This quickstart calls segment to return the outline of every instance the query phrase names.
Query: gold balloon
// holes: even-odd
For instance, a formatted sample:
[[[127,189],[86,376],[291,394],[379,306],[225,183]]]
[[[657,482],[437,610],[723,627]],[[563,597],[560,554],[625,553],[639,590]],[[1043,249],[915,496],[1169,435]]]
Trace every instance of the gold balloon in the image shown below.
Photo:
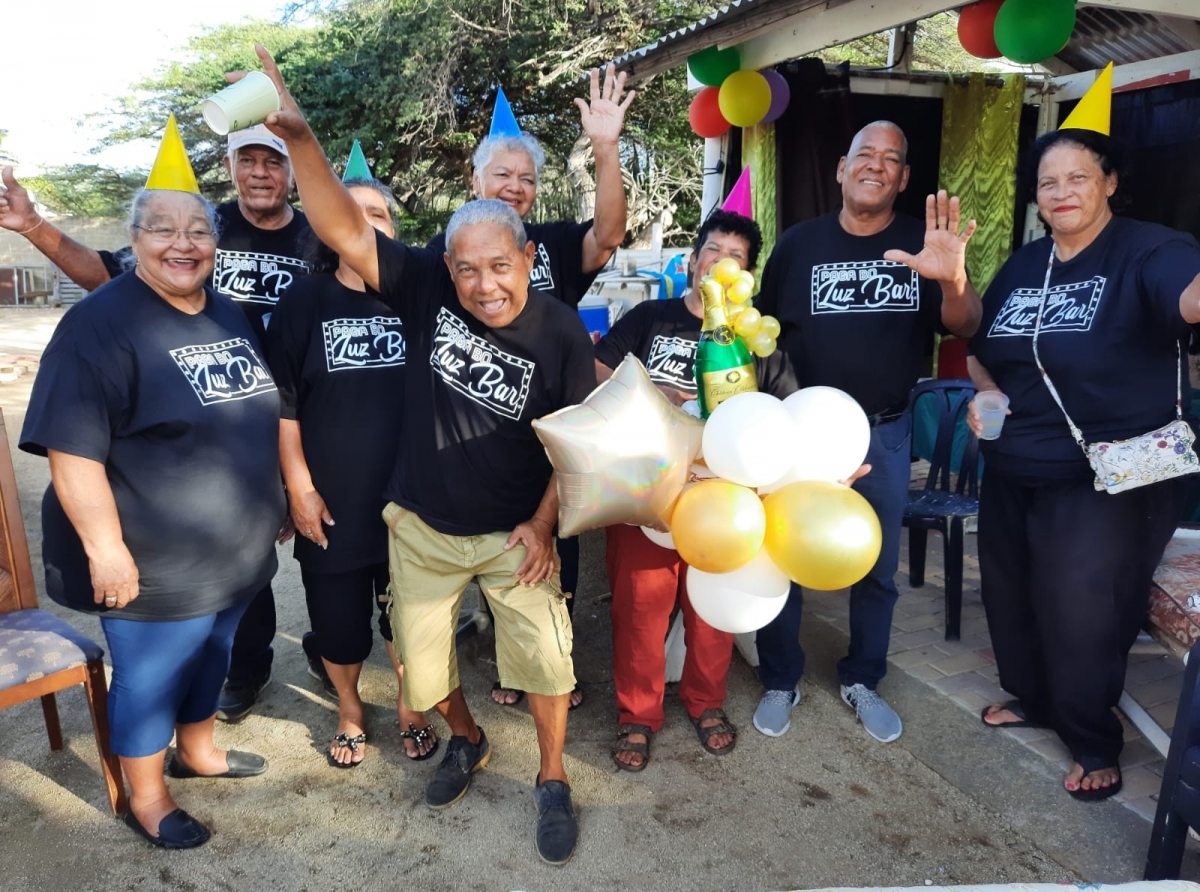
[[[749,338],[760,330],[762,314],[751,306],[738,316],[734,324],[735,333],[744,339]]]
[[[743,304],[751,298],[752,294],[752,285],[747,285],[739,279],[730,284],[726,290],[726,296],[727,300],[734,304]]]
[[[594,390],[582,404],[562,409],[531,423],[557,473],[559,501],[559,535],[572,536],[585,530],[622,522],[666,531],[671,509],[689,476],[689,466],[700,453],[704,424],[673,405],[651,381],[643,365],[629,354],[614,371],[612,377]]]
[[[744,303],[740,304],[735,303],[733,304],[727,304],[726,307],[727,319],[732,323],[740,315],[748,309],[750,309],[749,305]]]
[[[744,270],[738,274],[736,281],[745,284],[752,294],[755,284],[755,277],[752,271]]]
[[[777,344],[776,339],[760,328],[756,333],[746,340],[746,346],[757,356],[761,358],[766,358],[773,354],[777,348]]]
[[[769,315],[762,315],[761,320],[761,330],[773,339],[777,339],[781,332],[781,327],[777,318]]]
[[[765,531],[766,517],[761,500],[752,489],[722,480],[710,480],[694,484],[681,494],[670,517],[670,529],[679,554],[689,566],[710,573],[729,573],[748,563],[762,547]]]
[[[726,257],[715,264],[711,269],[709,274],[718,282],[724,286],[727,286],[735,282],[742,270],[737,261],[730,257]]]
[[[785,486],[764,499],[767,526],[764,544],[775,563],[788,577],[802,586],[816,590],[834,591],[852,585],[866,576],[878,559],[882,542],[879,520],[868,502],[858,493],[844,485],[823,481],[803,481]]]

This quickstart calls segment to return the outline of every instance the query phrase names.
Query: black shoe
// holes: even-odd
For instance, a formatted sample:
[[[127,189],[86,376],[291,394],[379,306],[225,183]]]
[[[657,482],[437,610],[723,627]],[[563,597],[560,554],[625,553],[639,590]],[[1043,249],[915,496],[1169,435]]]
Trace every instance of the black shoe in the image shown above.
[[[219,720],[230,723],[239,722],[247,716],[263,690],[271,680],[270,670],[264,675],[249,679],[227,679],[219,695],[216,716]]]
[[[211,835],[208,828],[181,809],[177,808],[165,816],[160,822],[157,837],[150,834],[139,822],[131,809],[124,813],[124,823],[153,845],[167,849],[186,849],[198,847],[208,841]]]
[[[485,767],[490,759],[490,745],[481,727],[478,744],[472,745],[465,736],[451,736],[445,756],[426,788],[426,805],[436,809],[445,808],[459,801],[466,793],[470,786],[472,774]]]
[[[263,774],[268,768],[268,761],[262,755],[233,750],[226,751],[227,771],[213,775],[202,775],[185,766],[178,758],[178,754],[173,754],[167,768],[168,775],[177,779],[183,779],[203,777],[210,778],[232,778],[237,779],[251,777]]]
[[[304,633],[302,637],[302,647],[308,663],[308,674],[314,679],[320,682],[327,696],[337,700],[339,696],[336,688],[328,674],[323,661],[317,650],[316,636],[315,632],[310,631]]]
[[[561,781],[550,780],[536,785],[534,793],[538,814],[536,837],[537,851],[542,860],[552,865],[562,865],[572,857],[578,838],[578,824],[573,810],[569,784]]]

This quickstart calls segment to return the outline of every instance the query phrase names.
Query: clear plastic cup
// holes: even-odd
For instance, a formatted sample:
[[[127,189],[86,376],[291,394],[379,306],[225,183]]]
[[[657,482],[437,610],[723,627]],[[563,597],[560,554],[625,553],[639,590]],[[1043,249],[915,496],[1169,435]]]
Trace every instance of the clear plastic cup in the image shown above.
[[[202,114],[209,127],[220,136],[265,122],[267,116],[281,108],[281,100],[273,83],[267,75],[259,71],[250,71],[241,79],[205,100],[202,107]]]
[[[975,404],[981,423],[981,440],[994,440],[999,438],[1009,405],[1009,399],[1004,393],[994,390],[978,392],[975,398]]]

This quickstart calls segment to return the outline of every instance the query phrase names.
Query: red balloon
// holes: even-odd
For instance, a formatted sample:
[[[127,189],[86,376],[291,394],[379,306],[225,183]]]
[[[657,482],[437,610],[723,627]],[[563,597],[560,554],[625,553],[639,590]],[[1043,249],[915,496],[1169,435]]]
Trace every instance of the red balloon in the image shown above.
[[[716,138],[722,136],[730,129],[731,125],[722,115],[719,105],[720,87],[709,86],[699,91],[692,101],[689,110],[689,122],[694,132],[699,136],[706,138]]]
[[[1004,0],[981,0],[960,10],[958,22],[958,34],[960,42],[965,50],[973,56],[986,59],[1000,58],[1002,54],[995,41],[994,32],[995,20]]]

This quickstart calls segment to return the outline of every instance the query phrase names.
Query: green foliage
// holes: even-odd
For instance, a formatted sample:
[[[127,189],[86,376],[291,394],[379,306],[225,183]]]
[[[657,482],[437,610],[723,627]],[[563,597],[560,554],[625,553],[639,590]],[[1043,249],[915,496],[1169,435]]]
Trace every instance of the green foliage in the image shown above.
[[[961,45],[957,36],[957,14],[946,12],[919,21],[913,45],[912,70],[918,71],[953,72],[977,72],[990,70],[985,61],[970,55]],[[887,64],[889,45],[889,32],[882,32],[821,51],[817,55],[825,61],[835,64],[848,60],[853,67],[884,68]]]
[[[125,217],[133,194],[145,183],[145,172],[119,172],[93,164],[74,164],[52,169],[43,175],[23,179],[22,184],[35,193],[38,201],[55,213],[89,217]]]

